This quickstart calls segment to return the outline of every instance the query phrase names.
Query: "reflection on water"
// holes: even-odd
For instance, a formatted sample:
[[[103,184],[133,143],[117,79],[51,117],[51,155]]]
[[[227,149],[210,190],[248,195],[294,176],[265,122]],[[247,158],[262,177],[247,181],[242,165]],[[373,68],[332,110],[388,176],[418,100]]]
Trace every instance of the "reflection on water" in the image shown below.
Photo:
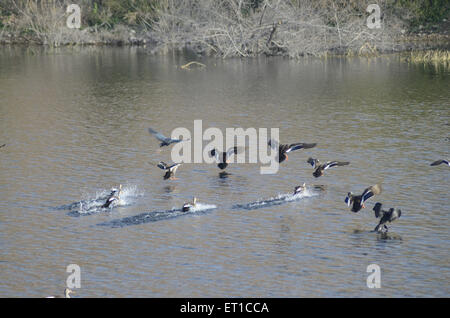
[[[188,71],[178,69],[188,61],[181,56],[154,57],[137,48],[77,48],[46,51],[9,47],[0,50],[0,144],[7,144],[0,151],[0,296],[39,296],[57,293],[65,287],[67,264],[79,264],[82,272],[82,288],[76,292],[79,297],[130,297],[143,295],[153,297],[257,296],[278,297],[331,296],[449,296],[449,223],[448,190],[450,171],[447,166],[429,167],[432,161],[448,157],[448,127],[450,120],[449,71],[445,68],[404,64],[395,57],[291,61],[283,59],[226,60],[205,59],[206,68]],[[146,132],[149,126],[167,134],[179,126],[192,130],[195,119],[203,119],[203,128],[280,128],[281,143],[318,142],[317,147],[293,152],[276,175],[260,175],[259,164],[232,164],[222,174],[215,164],[185,164],[177,171],[177,180],[162,180],[160,169],[152,165],[160,161],[171,162],[170,149],[160,149],[158,142]],[[373,201],[357,214],[350,212],[344,201],[347,191],[364,188],[381,181],[384,189],[376,201],[403,209],[402,217],[391,226],[385,237],[372,231],[377,222],[372,213]],[[332,169],[319,179],[326,191],[317,191],[321,195],[288,202],[276,199],[303,182],[309,185],[315,180],[305,159],[309,157],[352,162],[346,169]],[[80,203],[95,204],[117,183],[135,187],[125,205],[74,219],[69,213],[82,211]],[[194,196],[216,207],[212,210],[177,215],[180,207]],[[368,264],[379,264],[382,272],[382,288],[377,290],[366,288]]]

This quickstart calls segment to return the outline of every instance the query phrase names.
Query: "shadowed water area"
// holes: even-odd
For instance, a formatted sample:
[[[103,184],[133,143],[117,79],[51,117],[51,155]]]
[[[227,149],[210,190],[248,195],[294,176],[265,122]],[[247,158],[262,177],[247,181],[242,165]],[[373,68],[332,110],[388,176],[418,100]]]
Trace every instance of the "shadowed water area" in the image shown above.
[[[66,265],[77,264],[81,267],[81,286],[75,297],[223,297],[231,296],[304,297],[449,296],[449,196],[450,167],[443,165],[431,167],[431,161],[449,158],[450,92],[450,70],[432,65],[416,66],[401,62],[397,57],[314,60],[256,59],[203,59],[206,68],[183,70],[179,67],[192,59],[187,56],[152,56],[137,48],[99,48],[47,50],[2,47],[0,51],[0,145],[7,144],[0,151],[0,297],[39,297],[63,292],[67,278]],[[215,164],[184,164],[178,169],[175,180],[163,180],[164,172],[154,165],[160,161],[171,162],[170,147],[159,149],[159,142],[147,132],[149,126],[168,135],[177,127],[185,127],[193,133],[193,122],[198,119],[203,120],[203,128],[216,127],[224,131],[228,127],[280,128],[281,143],[317,142],[316,148],[293,151],[275,175],[261,175],[259,164],[229,164],[225,178]],[[366,187],[381,182],[384,191],[368,201],[365,209],[353,214],[343,201],[348,191],[360,194]],[[377,201],[386,209],[396,207],[402,210],[401,218],[390,224],[387,237],[371,232],[377,224],[372,208]],[[320,178],[314,179],[308,157],[330,160],[349,161],[351,165],[331,168]],[[366,267],[377,263],[381,269],[381,289],[368,289]],[[110,209],[100,208],[111,189],[120,185],[125,188],[119,204]],[[201,204],[195,211],[182,212],[180,207],[195,195]],[[309,187],[308,195],[292,196],[294,186],[304,183]]]

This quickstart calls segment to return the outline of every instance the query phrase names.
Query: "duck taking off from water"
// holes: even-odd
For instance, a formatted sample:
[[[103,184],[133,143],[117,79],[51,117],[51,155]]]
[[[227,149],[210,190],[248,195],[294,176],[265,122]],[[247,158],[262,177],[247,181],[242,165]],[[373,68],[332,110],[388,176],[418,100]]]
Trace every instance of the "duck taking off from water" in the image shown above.
[[[284,160],[288,160],[288,156],[287,153],[300,149],[307,149],[315,147],[318,143],[305,143],[283,144],[279,144],[276,140],[272,139],[270,140],[269,140],[268,144],[272,149],[277,150],[278,148],[278,162],[280,163],[284,161]]]
[[[161,140],[160,147],[168,146],[173,143],[176,143],[189,140],[189,139],[184,140],[180,139],[172,139],[168,137],[167,137],[160,133],[156,131],[151,128],[149,128],[149,133],[154,135],[160,142]]]
[[[102,208],[108,208],[113,206],[113,205],[118,203],[120,199],[120,194],[122,187],[121,183],[119,186],[119,189],[113,188],[111,192],[108,196],[105,203],[102,206]]]
[[[319,163],[317,159],[317,162],[314,163],[317,168],[316,169],[313,173],[313,176],[317,178],[324,175],[324,171],[332,167],[339,166],[343,166],[348,165],[351,163],[349,162],[329,161],[323,164],[317,164]]]
[[[388,232],[388,228],[386,224],[387,222],[391,222],[401,217],[401,211],[402,210],[398,209],[391,208],[387,211],[381,209],[382,205],[381,203],[377,202],[374,207],[373,210],[375,213],[375,217],[377,218],[381,217],[379,224],[375,227],[374,231],[381,233],[385,233]]]
[[[190,209],[195,207],[196,205],[197,198],[194,195],[192,202],[190,202],[184,203],[183,208],[182,206],[182,211],[185,212],[190,211]]]
[[[366,201],[373,196],[381,193],[381,185],[376,184],[365,189],[361,195],[355,195],[351,192],[348,193],[346,199],[345,197],[345,202],[349,207],[352,205],[351,211],[355,213],[359,211],[363,208],[365,208],[364,203]]]
[[[75,295],[75,292],[68,288],[65,288],[64,292],[64,296],[48,296],[45,298],[71,298],[70,295],[70,293],[74,293]]]
[[[293,195],[295,195],[301,193],[306,190],[306,183],[303,183],[303,185],[297,186],[294,188],[294,192]]]
[[[435,166],[439,165],[443,163],[450,166],[450,162],[447,160],[437,160],[430,164],[431,166]]]
[[[229,157],[230,157],[234,154],[239,154],[243,152],[245,148],[241,147],[234,146],[234,147],[229,148],[227,152],[221,152],[216,149],[216,148],[212,149],[209,153],[210,157],[215,157],[215,158],[218,163],[218,167],[222,170],[226,168],[230,162]]]
[[[169,166],[169,165],[164,162],[160,161],[157,165],[160,169],[167,171],[166,172],[163,178],[164,180],[171,179],[171,180],[175,179],[175,175],[176,171],[178,168],[182,163],[176,163]]]

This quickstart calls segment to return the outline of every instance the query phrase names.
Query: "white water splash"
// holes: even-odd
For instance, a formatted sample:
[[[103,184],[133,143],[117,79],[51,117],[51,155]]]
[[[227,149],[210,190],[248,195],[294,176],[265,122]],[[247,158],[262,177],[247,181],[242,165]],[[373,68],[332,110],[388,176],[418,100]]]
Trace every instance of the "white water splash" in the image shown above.
[[[305,190],[299,193],[295,194],[291,193],[285,194],[279,194],[275,197],[273,197],[253,202],[243,205],[239,204],[234,207],[241,208],[251,209],[260,208],[266,206],[277,205],[281,204],[285,202],[290,202],[299,200],[305,198],[316,196],[320,193],[311,189],[306,188]]]
[[[197,203],[196,203],[195,207],[191,208],[190,211],[191,212],[197,212],[207,210],[213,209],[217,208],[217,206],[213,204]]]
[[[217,208],[217,206],[213,204],[199,203],[197,202],[194,207],[191,207],[188,212],[199,212]],[[181,210],[181,207],[173,207],[169,212],[173,211],[177,211]],[[185,213],[187,212],[183,212],[181,213]]]
[[[136,198],[143,195],[143,192],[138,190],[137,186],[126,186],[122,188],[119,201],[114,203],[110,208],[102,208],[103,204],[105,203],[107,198],[111,192],[111,190],[105,190],[97,191],[94,197],[89,199],[83,200],[79,202],[77,213],[82,214],[91,214],[97,212],[106,211],[111,209],[111,207],[126,206],[132,204]]]

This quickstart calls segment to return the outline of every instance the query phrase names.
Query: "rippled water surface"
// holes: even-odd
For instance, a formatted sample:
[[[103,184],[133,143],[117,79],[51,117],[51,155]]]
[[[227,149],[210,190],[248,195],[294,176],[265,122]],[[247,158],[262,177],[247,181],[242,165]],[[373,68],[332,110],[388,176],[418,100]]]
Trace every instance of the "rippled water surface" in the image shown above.
[[[178,68],[192,58],[176,56],[157,57],[146,54],[143,49],[117,48],[96,48],[43,51],[39,49],[0,48],[0,144],[7,143],[0,151],[0,297],[39,297],[62,292],[67,278],[66,266],[73,263],[81,266],[81,288],[76,297],[198,297],[261,296],[274,297],[449,296],[449,194],[450,166],[431,167],[429,162],[449,157],[450,79],[448,70],[432,66],[411,66],[393,57],[373,59],[340,59],[293,61],[280,59],[228,60],[204,59],[205,68],[188,71]],[[195,119],[203,120],[203,130],[210,127],[279,128],[281,142],[318,142],[318,147],[293,152],[276,175],[260,175],[260,164],[231,164],[226,170],[230,175],[220,177],[216,164],[185,164],[178,169],[176,180],[162,180],[163,172],[154,165],[161,160],[170,162],[170,149],[159,150],[158,142],[146,132],[149,126],[168,135],[176,127],[185,127],[192,131]],[[389,236],[383,238],[371,232],[377,223],[371,208],[376,201],[402,210],[402,217],[390,225]],[[355,215],[343,202],[347,191],[360,192],[374,183],[382,183],[383,193],[369,201],[364,209]],[[306,159],[310,156],[326,160],[351,161],[350,166],[328,169],[323,177],[315,179]],[[119,205],[110,210],[99,208],[111,188],[120,185],[126,190]],[[366,285],[368,264],[378,264],[381,269],[381,289],[369,289]],[[292,198],[293,187],[304,182],[309,186],[322,185],[308,195]],[[196,195],[204,208],[184,214],[179,207]]]

